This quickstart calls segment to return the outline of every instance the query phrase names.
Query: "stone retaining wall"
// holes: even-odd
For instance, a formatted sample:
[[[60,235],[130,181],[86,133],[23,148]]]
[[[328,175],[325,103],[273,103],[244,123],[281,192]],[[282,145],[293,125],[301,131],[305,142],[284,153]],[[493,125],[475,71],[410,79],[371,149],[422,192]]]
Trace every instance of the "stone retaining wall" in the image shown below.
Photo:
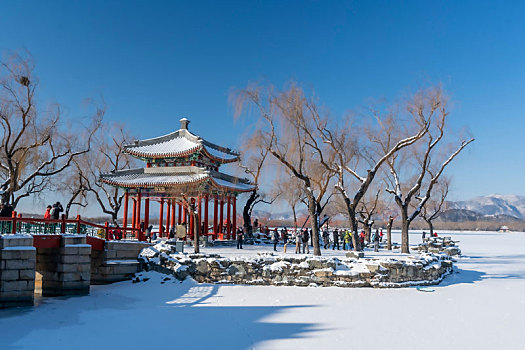
[[[33,238],[29,235],[11,235],[9,236],[0,236],[0,308],[33,305],[35,280],[36,249],[33,246]]]
[[[393,259],[353,258],[339,258],[303,256],[281,256],[263,255],[256,257],[224,258],[217,255],[191,254],[172,254],[168,251],[151,254],[151,250],[142,254],[151,269],[164,273],[173,275],[178,279],[182,280],[189,276],[199,282],[212,283],[225,283],[258,285],[319,286],[360,287],[401,287],[415,285],[427,285],[439,283],[445,275],[451,272],[453,266],[452,259],[445,255],[422,254],[417,256],[405,256],[400,260]]]
[[[86,236],[82,235],[62,235],[59,248],[37,248],[37,254],[36,269],[42,276],[42,296],[56,296],[76,294],[88,294],[91,277],[91,246],[86,243]]]
[[[93,251],[91,259],[91,284],[103,284],[126,280],[132,278],[136,272],[141,271],[141,264],[137,259],[141,250],[146,247],[152,244],[141,242],[117,241],[106,241],[104,251]]]

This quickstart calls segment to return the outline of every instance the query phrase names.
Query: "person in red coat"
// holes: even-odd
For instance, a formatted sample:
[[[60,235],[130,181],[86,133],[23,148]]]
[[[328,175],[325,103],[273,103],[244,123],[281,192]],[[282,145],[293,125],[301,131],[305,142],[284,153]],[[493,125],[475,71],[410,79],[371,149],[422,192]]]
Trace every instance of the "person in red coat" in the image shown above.
[[[44,217],[44,219],[50,219],[51,217],[51,209],[52,209],[51,205],[48,205],[45,212]]]

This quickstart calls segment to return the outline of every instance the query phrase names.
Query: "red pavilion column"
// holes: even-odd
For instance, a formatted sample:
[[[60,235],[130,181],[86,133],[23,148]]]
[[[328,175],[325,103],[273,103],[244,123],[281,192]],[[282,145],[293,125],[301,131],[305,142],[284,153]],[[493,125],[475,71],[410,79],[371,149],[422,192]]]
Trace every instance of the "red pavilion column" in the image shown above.
[[[137,196],[137,212],[136,216],[137,228],[140,228],[141,208],[141,193],[139,188],[139,192]],[[139,231],[138,239],[140,240],[143,234],[144,233]]]
[[[233,203],[233,238],[235,241],[236,237],[237,229],[237,223],[236,202],[236,198],[234,195],[232,199]]]
[[[227,201],[227,221],[226,225],[227,239],[230,239],[231,237],[231,198],[228,194]]]
[[[133,203],[132,220],[132,228],[136,228],[137,227],[136,220],[137,206],[137,202],[136,198],[132,198]]]
[[[182,214],[182,206],[180,202],[178,205],[178,215],[177,222],[179,225],[183,222],[181,220]]]
[[[217,195],[214,195],[214,212],[213,223],[213,227],[212,231],[214,234],[214,239],[217,239],[218,223],[217,224],[218,212],[218,199]]]
[[[192,241],[194,238],[194,226],[195,224],[193,214],[188,211],[189,227],[189,236]],[[193,199],[190,199],[190,203],[191,201]]]
[[[144,215],[144,226],[146,230],[149,226],[149,213],[150,201],[149,197],[147,198],[145,198]]]
[[[161,197],[160,203],[160,207],[159,230],[159,237],[162,237],[163,231],[163,223],[164,225],[163,219],[164,201],[163,197],[162,199]]]
[[[202,197],[199,196],[198,199],[197,205],[198,219],[196,224],[200,225],[197,228],[199,235],[201,235],[203,234],[202,225]]]
[[[128,220],[128,209],[129,195],[128,191],[125,192],[124,201],[124,211],[123,222],[124,236],[126,235],[126,231]]]
[[[166,237],[169,237],[170,222],[171,210],[171,201],[169,198],[167,201],[167,205],[166,222]]]
[[[221,195],[220,202],[220,206],[219,227],[219,231],[222,235],[223,231],[223,227],[224,221],[223,223],[224,217],[223,218],[224,208],[224,200],[222,196]]]
[[[209,231],[208,230],[208,196],[206,193],[205,197],[204,212],[204,233],[207,235]]]
[[[186,241],[191,233],[191,232],[189,229],[189,221],[187,215],[187,210],[185,206],[183,204],[182,207],[182,222],[186,224],[186,228],[187,234],[185,238]]]
[[[175,225],[175,211],[176,203],[175,199],[172,199],[171,202],[171,227],[174,227]]]

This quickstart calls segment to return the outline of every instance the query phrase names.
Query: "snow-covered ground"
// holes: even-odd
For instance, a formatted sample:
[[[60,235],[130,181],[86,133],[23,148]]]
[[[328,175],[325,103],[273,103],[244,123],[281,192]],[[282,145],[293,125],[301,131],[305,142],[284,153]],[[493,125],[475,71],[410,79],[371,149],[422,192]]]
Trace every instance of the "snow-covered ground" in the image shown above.
[[[379,349],[521,349],[525,348],[525,233],[473,233],[454,233],[465,256],[457,262],[458,272],[449,276],[431,293],[418,292],[415,288],[395,289],[251,286],[201,285],[189,280],[181,283],[173,280],[163,281],[165,276],[153,272],[141,274],[149,281],[137,283],[124,282],[103,286],[92,286],[90,296],[43,299],[38,307],[0,310],[0,349],[104,349],[113,348],[136,349],[170,349],[177,348],[200,349]],[[234,248],[206,248],[205,251],[237,254]],[[414,243],[420,241],[420,234],[414,234],[411,238]]]

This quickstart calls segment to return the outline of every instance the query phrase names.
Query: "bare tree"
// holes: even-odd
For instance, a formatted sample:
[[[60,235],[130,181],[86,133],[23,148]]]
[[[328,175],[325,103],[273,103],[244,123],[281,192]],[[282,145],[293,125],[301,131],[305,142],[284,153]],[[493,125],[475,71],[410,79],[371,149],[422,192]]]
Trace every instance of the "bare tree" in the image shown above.
[[[298,179],[292,176],[287,175],[283,180],[279,181],[278,185],[279,187],[279,192],[282,193],[282,198],[290,207],[292,211],[293,217],[294,232],[296,232],[298,227],[297,220],[297,209],[298,205],[304,201],[304,195],[301,184]]]
[[[389,175],[389,185],[385,190],[394,196],[394,199],[400,210],[402,232],[401,253],[409,253],[409,238],[408,233],[411,222],[418,216],[430,197],[432,191],[446,167],[467,145],[475,140],[463,140],[458,148],[449,155],[442,163],[438,162],[440,147],[444,142],[446,120],[449,115],[446,98],[441,87],[436,87],[418,92],[407,105],[407,109],[410,114],[423,118],[429,122],[425,136],[417,146],[410,149],[404,154],[397,153],[388,159]],[[415,198],[418,202],[413,211],[409,213],[411,203]],[[447,147],[441,147],[442,152]],[[406,179],[403,183],[402,178]]]
[[[428,224],[431,237],[434,233],[433,220],[439,217],[444,209],[446,209],[447,204],[446,200],[449,190],[450,179],[444,177],[434,186],[434,190],[430,193],[430,197],[426,204],[421,208],[420,217],[424,219],[427,224]]]
[[[68,133],[63,126],[60,107],[55,105],[45,109],[37,108],[36,93],[38,86],[38,80],[33,74],[34,67],[30,58],[16,54],[0,63],[0,122],[2,129],[0,151],[0,181],[2,202],[11,204],[15,209],[21,199],[32,195],[41,193],[51,187],[53,177],[68,168],[75,158],[88,152],[91,144],[91,136],[96,129],[104,113],[104,109],[96,109],[91,125],[86,128],[92,130],[82,142],[76,137],[70,137],[71,134],[81,132],[80,121],[71,126]]]
[[[200,220],[199,209],[194,198],[189,198],[185,195],[188,193],[189,189],[181,193],[181,203],[187,211],[191,217],[193,221],[193,233],[194,253],[200,253],[200,232],[201,224]]]
[[[358,219],[356,215],[360,204],[383,164],[400,150],[413,144],[426,134],[429,121],[419,114],[405,121],[397,114],[395,109],[389,109],[384,118],[378,110],[372,110],[373,124],[356,125],[353,120],[348,119],[343,126],[329,128],[326,122],[320,119],[315,119],[315,126],[322,135],[324,142],[335,152],[335,160],[331,162],[321,162],[324,166],[336,175],[337,181],[335,187],[342,197],[346,208],[346,216],[352,229],[352,238],[354,250],[360,250],[358,238]],[[353,195],[348,193],[347,182],[355,183]],[[401,129],[406,133],[400,133]],[[367,175],[359,175],[363,172]]]
[[[130,143],[133,138],[128,134],[123,125],[115,124],[107,124],[102,126],[96,135],[94,142],[94,151],[79,160],[79,173],[87,189],[95,198],[103,213],[110,215],[114,225],[116,225],[119,211],[120,211],[125,193],[119,187],[107,185],[100,180],[100,174],[113,172],[120,170],[129,169],[135,162],[133,157],[124,152],[124,145]]]
[[[243,163],[241,166],[244,170],[245,173],[249,175],[251,181],[255,186],[254,190],[250,192],[243,209],[243,223],[245,235],[246,234],[251,236],[252,232],[251,216],[255,206],[260,203],[271,205],[280,194],[274,191],[271,195],[267,195],[265,192],[261,191],[259,184],[265,163],[267,163],[268,149],[262,145],[262,135],[258,132],[256,132],[245,140],[242,147],[243,151],[242,153]]]
[[[394,218],[393,216],[389,216],[387,226],[387,250],[392,250],[392,234],[391,234],[393,222],[394,222]]]
[[[262,122],[258,124],[257,132],[261,134],[263,140],[262,144],[279,164],[301,182],[311,220],[311,226],[313,238],[314,255],[321,255],[319,243],[319,217],[323,208],[322,200],[329,194],[328,187],[333,174],[320,165],[320,162],[331,162],[331,152],[317,135],[313,120],[312,110],[309,106],[315,105],[315,101],[308,99],[300,88],[292,84],[286,91],[278,92],[271,88],[264,89],[257,87],[249,87],[238,94],[236,101],[236,114],[238,115],[244,111],[247,102],[251,103],[256,109]]]
[[[64,173],[63,179],[58,186],[57,190],[67,195],[67,200],[64,212],[66,218],[68,218],[71,210],[73,206],[77,206],[85,208],[88,204],[88,189],[83,175],[84,169],[80,166],[79,161],[81,159],[74,159],[71,167],[68,168]]]
[[[368,241],[370,241],[372,227],[374,223],[373,216],[381,210],[381,201],[380,197],[381,189],[377,189],[374,194],[367,195],[361,200],[358,211],[359,215],[358,221],[362,224],[365,229],[365,233]]]

